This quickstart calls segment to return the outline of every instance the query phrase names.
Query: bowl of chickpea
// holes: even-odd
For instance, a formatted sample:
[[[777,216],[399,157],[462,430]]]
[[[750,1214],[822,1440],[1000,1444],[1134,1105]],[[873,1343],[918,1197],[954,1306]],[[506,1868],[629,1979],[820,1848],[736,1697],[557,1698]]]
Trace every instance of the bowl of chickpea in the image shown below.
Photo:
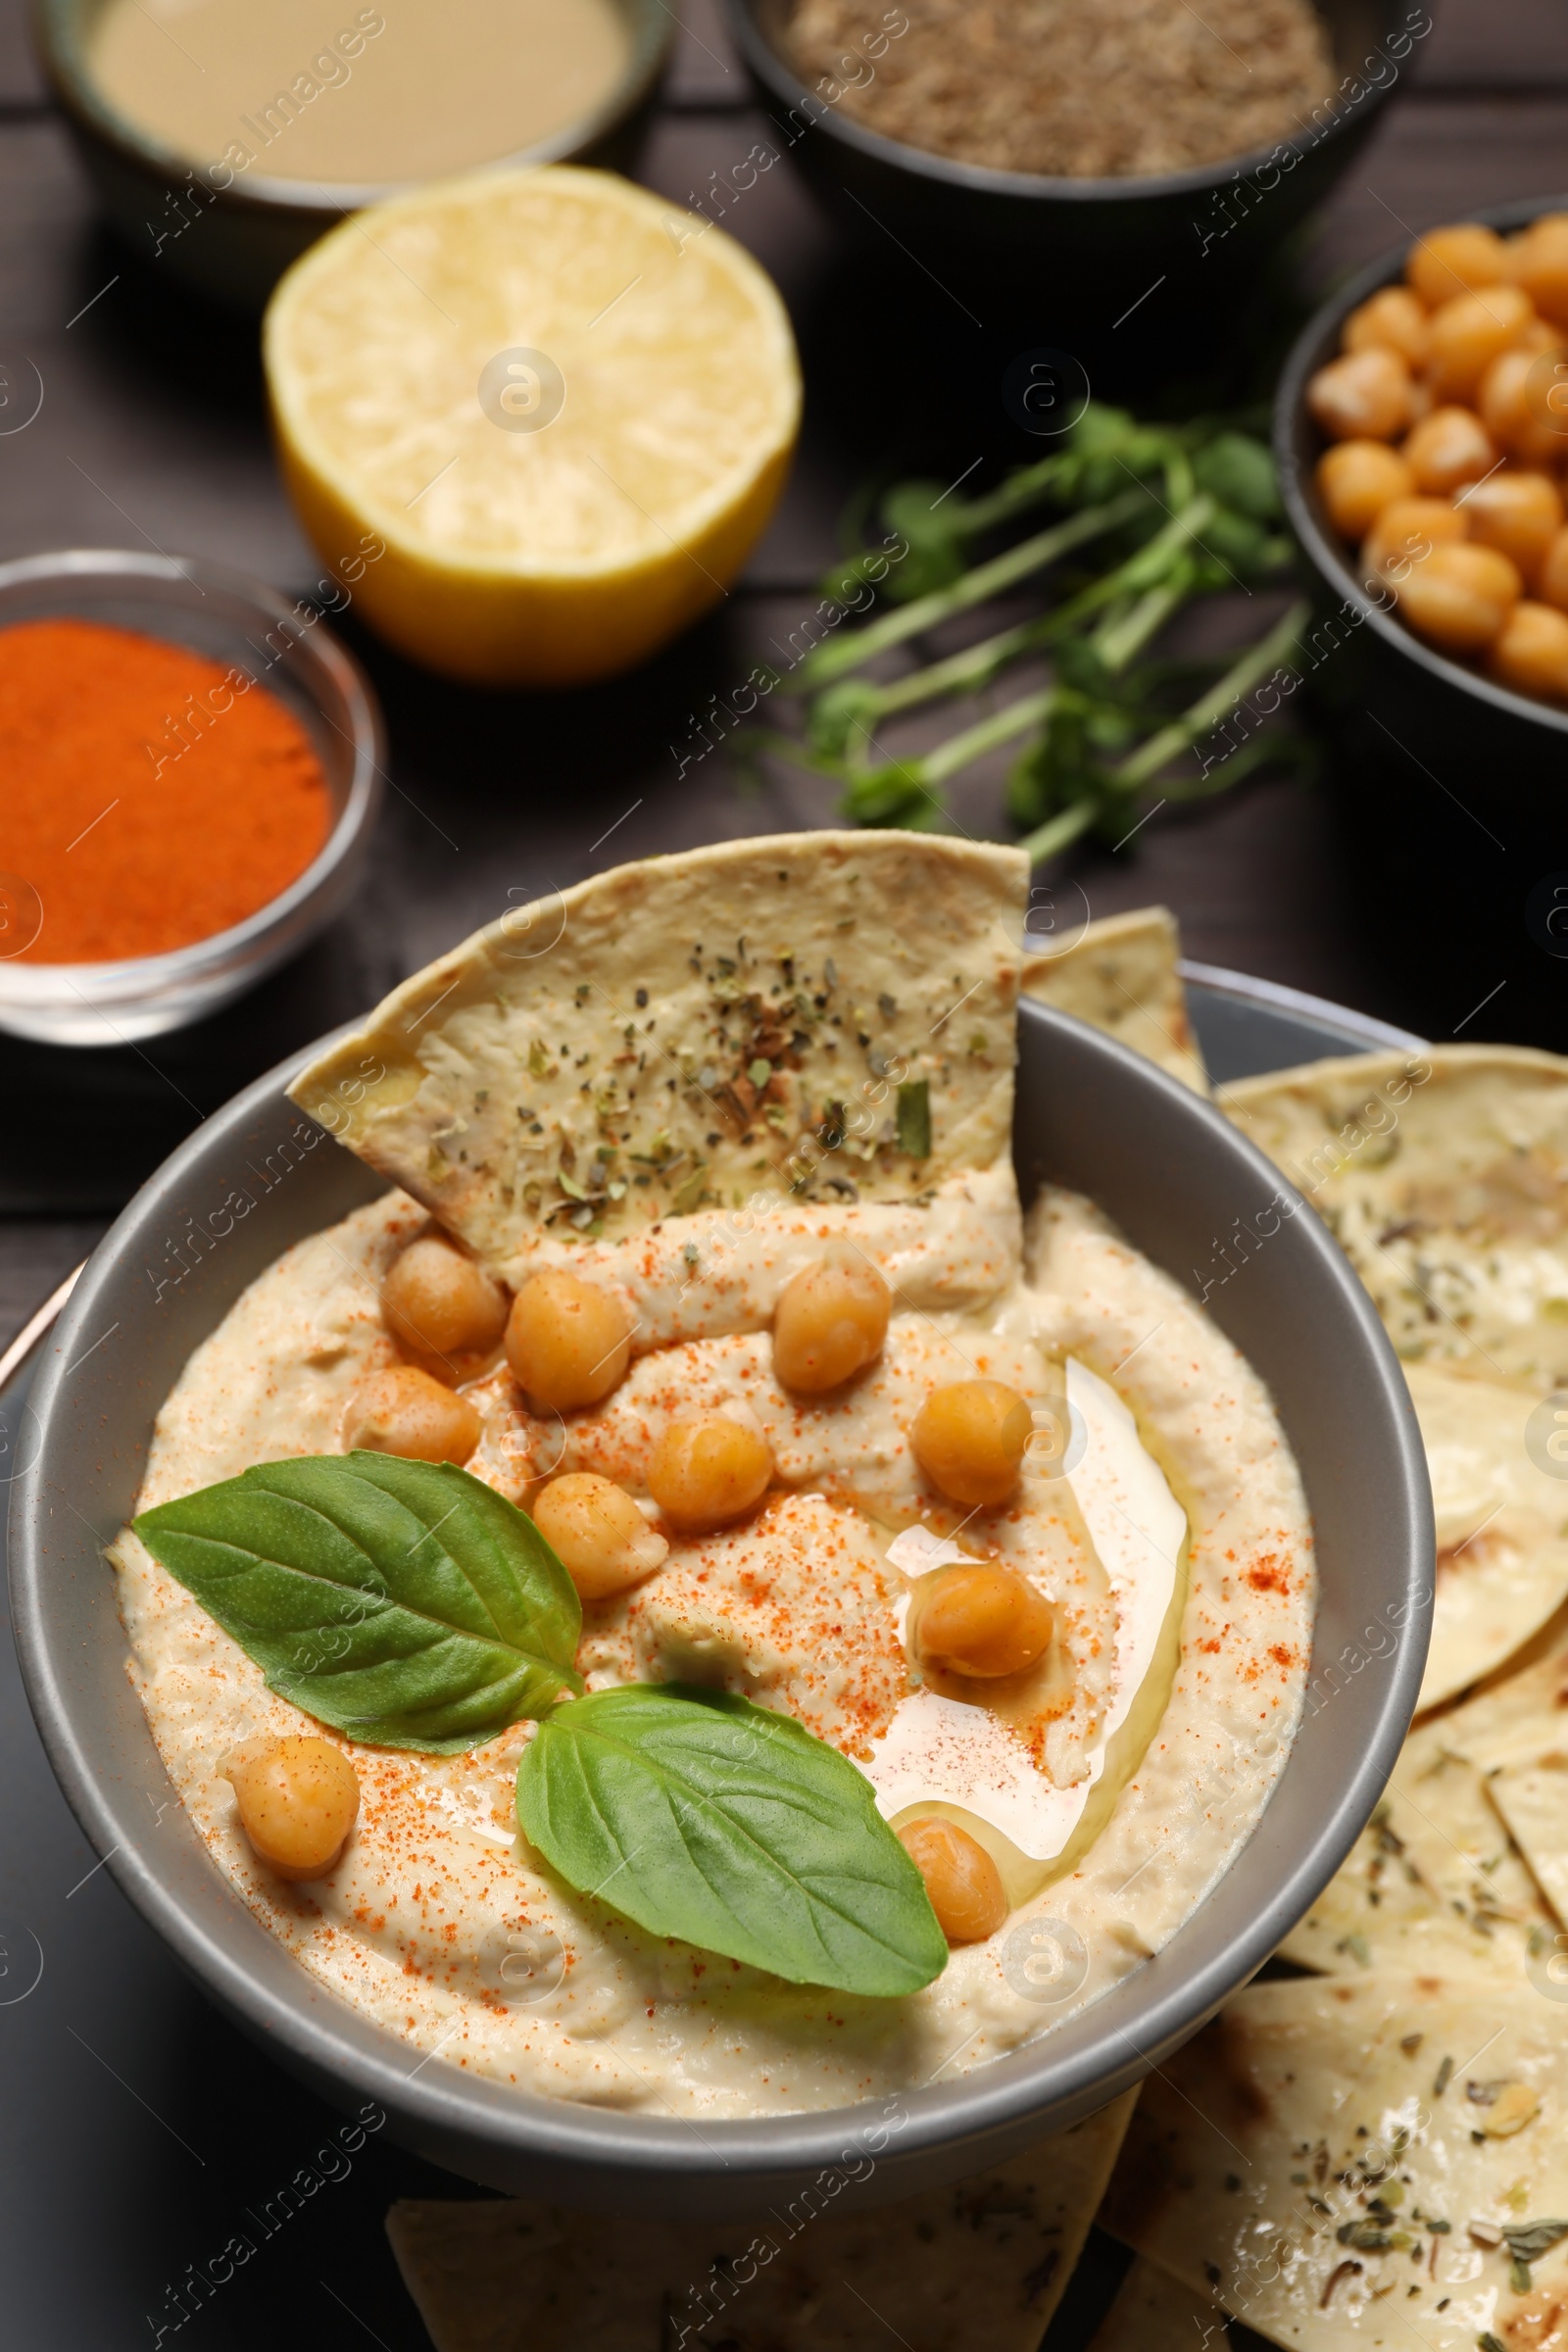
[[[1533,893],[1562,858],[1555,844],[1568,741],[1568,196],[1517,201],[1403,244],[1345,286],[1310,321],[1287,362],[1275,404],[1275,447],[1286,509],[1315,593],[1316,615],[1299,665],[1333,746],[1327,778],[1368,891],[1367,907],[1392,961],[1425,955],[1420,931],[1433,906],[1464,893],[1464,921],[1453,972],[1456,995],[1511,985],[1495,1010],[1510,1038],[1562,1045],[1561,1016],[1549,962],[1560,948],[1532,916]]]
[[[1299,1467],[1314,1524],[1318,1594],[1303,1706],[1257,1827],[1222,1870],[1194,1842],[1191,1913],[1157,1951],[1144,1945],[1085,2008],[1054,2012],[1081,1984],[1064,1928],[1060,1970],[1028,1993],[1048,2031],[985,2065],[855,2105],[689,2120],[448,2063],[414,2062],[404,2034],[311,1973],[218,1867],[197,1818],[176,1803],[149,1830],[147,1793],[168,1778],[127,1664],[127,1635],[101,1553],[135,1503],[161,1407],[188,1361],[276,1261],[349,1218],[402,1220],[381,1304],[401,1359],[377,1392],[355,1391],[355,1446],[445,1462],[473,1445],[461,1375],[502,1344],[535,1402],[575,1412],[623,1368],[624,1331],[595,1323],[589,1286],[523,1287],[511,1302],[468,1261],[421,1231],[421,1213],[288,1099],[308,1055],[259,1080],[183,1143],[101,1243],[44,1354],[19,1439],[10,1531],[14,1614],[28,1694],[61,1787],[125,1896],[221,2009],[328,2101],[381,2106],[392,2137],[469,2179],[572,2204],[715,2218],[759,2212],[843,2166],[873,2203],[963,2177],[1078,2121],[1159,2063],[1248,1980],[1331,1878],[1373,1809],[1396,1753],[1421,1677],[1432,1590],[1431,1500],[1421,1445],[1401,1373],[1348,1260],[1273,1166],[1211,1103],[1112,1040],[1043,1004],[1019,1006],[1013,1161],[1025,1201],[1045,1183],[1087,1194],[1156,1268],[1204,1292],[1204,1309],[1266,1383]],[[330,1743],[315,1737],[230,1750],[222,1766],[253,1847],[275,1875],[318,1881],[355,1826],[358,1784]],[[620,1495],[624,1526],[605,1524],[605,1479],[568,1474],[544,1491],[537,1524],[590,1600],[658,1566],[664,1539]],[[786,1293],[774,1338],[806,1395],[863,1363],[886,1330],[887,1299],[824,1260],[810,1280],[834,1283],[826,1323],[807,1289]],[[689,1528],[734,1517],[768,1473],[741,1447],[714,1459],[677,1419],[649,1474],[665,1521]],[[938,1391],[967,1421],[915,1425],[914,1444],[956,1494],[990,1496],[987,1446],[1006,1443],[1009,1391],[977,1381]],[[918,1639],[990,1675],[1014,1662],[971,1655],[975,1630],[921,1615]],[[986,1634],[1034,1655],[1042,1632],[1011,1618]],[[1252,1242],[1224,1275],[1213,1237],[1246,1229]],[[185,1236],[180,1279],[168,1279],[170,1234]]]

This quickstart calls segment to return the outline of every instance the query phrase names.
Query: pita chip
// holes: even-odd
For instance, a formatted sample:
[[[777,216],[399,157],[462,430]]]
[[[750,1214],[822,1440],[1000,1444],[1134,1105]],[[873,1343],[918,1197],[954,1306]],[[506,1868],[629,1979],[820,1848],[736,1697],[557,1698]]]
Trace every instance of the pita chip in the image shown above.
[[[1056,953],[1025,956],[1022,972],[1022,992],[1103,1031],[1200,1093],[1208,1092],[1206,1069],[1190,1020],[1178,965],[1180,943],[1175,917],[1161,906],[1091,921],[1080,937]]]
[[[1541,1448],[1527,1445],[1527,1426],[1539,1401],[1530,1392],[1486,1380],[1461,1378],[1440,1366],[1412,1361],[1405,1368],[1426,1449],[1437,1517],[1438,1572],[1430,1651],[1417,1705],[1423,1710],[1456,1694],[1513,1657],[1568,1596],[1568,1479],[1550,1474]]]
[[[1557,1752],[1533,1765],[1500,1770],[1488,1783],[1488,1793],[1560,1922],[1568,1924],[1568,1754]]]
[[[1301,1189],[1335,1233],[1371,1294],[1402,1358],[1450,1365],[1471,1376],[1525,1383],[1540,1394],[1568,1381],[1568,1059],[1525,1048],[1452,1046],[1409,1057],[1395,1053],[1332,1059],[1225,1086],[1218,1096],[1222,1107]]]
[[[1188,2288],[1293,2352],[1542,2352],[1568,2339],[1568,2034],[1558,2003],[1462,1978],[1388,1971],[1359,1976],[1252,1985],[1147,2082],[1100,2220]]]
[[[1419,1725],[1406,1741],[1396,1773],[1404,1775],[1409,1757],[1427,1758],[1446,1750],[1462,1753],[1485,1774],[1507,1764],[1531,1761],[1562,1742],[1568,1721],[1568,1613],[1563,1611],[1506,1669],[1491,1677],[1458,1705],[1435,1713]]]
[[[710,2225],[572,2213],[527,2201],[399,2201],[386,2225],[401,2273],[438,2352],[675,2352],[722,2343],[728,2352],[864,2352],[868,2343],[905,2341],[918,2352],[1035,2352],[1077,2261],[1139,2094],[1132,2090],[1058,2137],[964,2182],[882,2207],[839,2211],[831,2202],[857,2176],[831,2170],[792,2202],[748,2221]]]
[[[1511,1859],[1524,1886],[1501,1890],[1463,1847],[1450,1854],[1443,1833],[1429,1829],[1430,1815],[1403,1805],[1391,1788],[1335,1878],[1278,1948],[1280,1958],[1331,1976],[1396,1968],[1489,1976],[1511,1984],[1522,1982],[1532,1931],[1539,1931],[1547,1916],[1516,1853]],[[1490,1847],[1510,1850],[1506,1832],[1489,1807],[1480,1774],[1468,1768],[1473,1797],[1491,1833]],[[1468,1899],[1451,1895],[1419,1866],[1436,1855],[1465,1877]]]
[[[1539,1882],[1495,1802],[1492,1775],[1500,1759],[1534,1761],[1568,1733],[1568,1656],[1560,1650],[1457,1706],[1428,1718],[1406,1740],[1385,1796],[1345,1865],[1280,1948],[1283,1958],[1332,1974],[1392,1967],[1481,1974],[1519,1986],[1556,1927]]]
[[[914,1201],[953,1173],[988,1168],[1010,1152],[1018,962],[1029,867],[1021,851],[941,837],[862,831],[806,833],[736,842],[625,865],[508,912],[406,983],[293,1083],[293,1099],[498,1269],[523,1268],[546,1235],[557,1246],[633,1237],[670,1217],[770,1198]]]
[[[1212,2343],[1218,2352],[1225,2352],[1222,2316],[1207,2297],[1200,2298],[1154,2265],[1138,2258],[1128,2272],[1116,2299],[1092,2341],[1088,2352],[1202,2352]]]

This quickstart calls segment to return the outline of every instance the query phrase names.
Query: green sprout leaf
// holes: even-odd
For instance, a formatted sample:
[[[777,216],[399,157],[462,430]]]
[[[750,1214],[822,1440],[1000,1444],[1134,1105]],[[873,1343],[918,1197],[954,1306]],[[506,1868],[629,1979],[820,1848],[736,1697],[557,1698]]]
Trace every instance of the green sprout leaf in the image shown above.
[[[862,826],[938,831],[946,828],[946,812],[940,798],[922,781],[918,760],[907,764],[893,762],[867,770],[850,780],[841,802],[842,812]]]
[[[494,1490],[454,1465],[426,1463],[368,1451],[270,1462],[140,1514],[133,1529],[150,1551],[262,1669],[269,1687],[317,1719],[362,1741],[441,1754],[470,1749],[523,1717],[542,1715],[564,1689],[582,1688],[573,1664],[581,1624],[580,1601],[566,1572],[529,1518]]]
[[[517,1774],[517,1817],[527,1839],[573,1888],[596,1895],[656,1936],[673,1936],[798,1983],[882,1997],[911,1993],[943,1972],[949,1953],[918,1871],[878,1813],[870,1785],[850,1762],[792,1719],[722,1691],[648,1683],[597,1692],[555,1710],[525,1750]]]
[[[1227,430],[1218,433],[1193,458],[1193,471],[1200,486],[1232,511],[1259,522],[1268,521],[1281,511],[1275,467],[1267,447],[1250,435]]]

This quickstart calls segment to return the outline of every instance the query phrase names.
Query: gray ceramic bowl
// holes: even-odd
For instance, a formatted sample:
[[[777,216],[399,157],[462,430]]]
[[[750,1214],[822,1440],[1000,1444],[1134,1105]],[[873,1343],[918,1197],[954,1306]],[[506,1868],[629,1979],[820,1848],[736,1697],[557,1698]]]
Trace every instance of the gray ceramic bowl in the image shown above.
[[[85,1832],[131,1901],[212,1997],[290,2069],[339,2104],[379,2101],[395,2136],[429,2158],[494,2186],[586,2204],[728,2217],[795,2196],[880,2108],[702,2125],[519,2095],[416,2053],[319,1986],[248,1912],[175,1806],[153,1836],[148,1798],[167,1779],[124,1667],[125,1643],[102,1548],[130,1511],[156,1408],[192,1348],[280,1250],[375,1194],[379,1183],[283,1098],[296,1061],[259,1081],[191,1137],[132,1202],[96,1251],[41,1362],[22,1433],[10,1532],[16,1631],[28,1693],[56,1773]],[[1270,1383],[1303,1471],[1320,1545],[1322,1594],[1305,1719],[1262,1823],[1225,1878],[1161,1954],[1054,2034],[977,2073],[911,2093],[865,2192],[879,2200],[964,2176],[1069,2124],[1143,2077],[1249,1979],[1330,1878],[1379,1798],[1420,1686],[1433,1583],[1433,1518],[1422,1447],[1401,1374],[1365,1295],[1325,1228],[1304,1209],[1211,1297],[1216,1318]],[[1047,1177],[1089,1192],[1152,1258],[1187,1280],[1238,1215],[1250,1222],[1280,1190],[1281,1177],[1220,1114],[1150,1065],[1074,1020],[1026,1003],[1022,1013],[1015,1156],[1026,1193]],[[172,1238],[202,1224],[239,1182],[259,1203],[172,1288],[155,1289]]]
[[[260,311],[284,269],[345,215],[403,191],[405,181],[318,189],[304,181],[249,172],[221,188],[158,138],[118,113],[99,89],[87,64],[85,36],[103,0],[31,0],[35,46],[107,222],[135,254],[224,305]],[[675,20],[662,0],[615,0],[631,33],[631,53],[618,86],[594,113],[534,145],[475,164],[521,165],[566,162],[628,170],[635,161],[667,61]]]

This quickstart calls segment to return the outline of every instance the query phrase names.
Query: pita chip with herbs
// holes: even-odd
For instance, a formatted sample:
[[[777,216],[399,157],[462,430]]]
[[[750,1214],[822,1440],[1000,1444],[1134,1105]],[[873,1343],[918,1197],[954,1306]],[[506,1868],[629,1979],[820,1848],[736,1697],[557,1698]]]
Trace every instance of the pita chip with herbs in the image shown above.
[[[1102,1030],[1198,1091],[1207,1093],[1207,1077],[1198,1041],[1190,1021],[1178,964],[1180,942],[1175,920],[1167,908],[1156,906],[1091,921],[1081,934],[1058,949],[1024,956],[1022,992]]]
[[[1495,1795],[1497,1765],[1511,1761],[1533,1765],[1568,1729],[1568,1655],[1557,1650],[1421,1724],[1407,1739],[1383,1800],[1342,1869],[1281,1946],[1283,1958],[1330,1973],[1393,1967],[1492,1976],[1524,1989],[1527,1971],[1551,1944],[1557,1921]]]
[[[1512,1658],[1568,1596],[1568,1479],[1551,1474],[1541,1446],[1528,1443],[1528,1426],[1540,1400],[1527,1391],[1457,1375],[1444,1367],[1411,1361],[1405,1368],[1427,1453],[1437,1518],[1437,1581],[1431,1642],[1418,1704],[1422,1711],[1455,1695]]]
[[[1530,1765],[1500,1768],[1488,1782],[1488,1793],[1560,1923],[1568,1924],[1568,1753],[1559,1747]]]
[[[577,2214],[527,2201],[399,2201],[386,2222],[398,2267],[438,2352],[637,2352],[722,2345],[730,2352],[864,2352],[871,2342],[907,2343],[924,2352],[1035,2352],[1076,2264],[1138,2095],[1134,2090],[1028,2153],[955,2185],[872,2209],[854,2207],[855,2184],[875,2173],[867,2142],[885,2145],[901,2126],[896,2113],[870,2130],[848,2131],[844,2165],[751,2221],[709,2224]]]
[[[1568,2033],[1559,2002],[1455,1976],[1381,1971],[1367,1975],[1253,1984],[1147,2082],[1100,2219],[1137,2252],[1289,2352],[1544,2352],[1568,2327]]]
[[[1224,1086],[1220,1105],[1301,1190],[1333,1230],[1373,1298],[1401,1358],[1451,1366],[1468,1376],[1519,1382],[1541,1394],[1568,1381],[1568,1059],[1528,1048],[1447,1046],[1411,1057],[1395,1053],[1327,1060]]]
[[[668,1216],[741,1205],[761,1192],[832,1201],[911,1201],[956,1171],[986,1168],[1009,1151],[1020,928],[1028,863],[1015,849],[895,833],[820,832],[749,840],[635,862],[516,906],[408,981],[292,1084],[292,1098],[497,1269],[524,1266],[540,1241],[622,1240]]]

